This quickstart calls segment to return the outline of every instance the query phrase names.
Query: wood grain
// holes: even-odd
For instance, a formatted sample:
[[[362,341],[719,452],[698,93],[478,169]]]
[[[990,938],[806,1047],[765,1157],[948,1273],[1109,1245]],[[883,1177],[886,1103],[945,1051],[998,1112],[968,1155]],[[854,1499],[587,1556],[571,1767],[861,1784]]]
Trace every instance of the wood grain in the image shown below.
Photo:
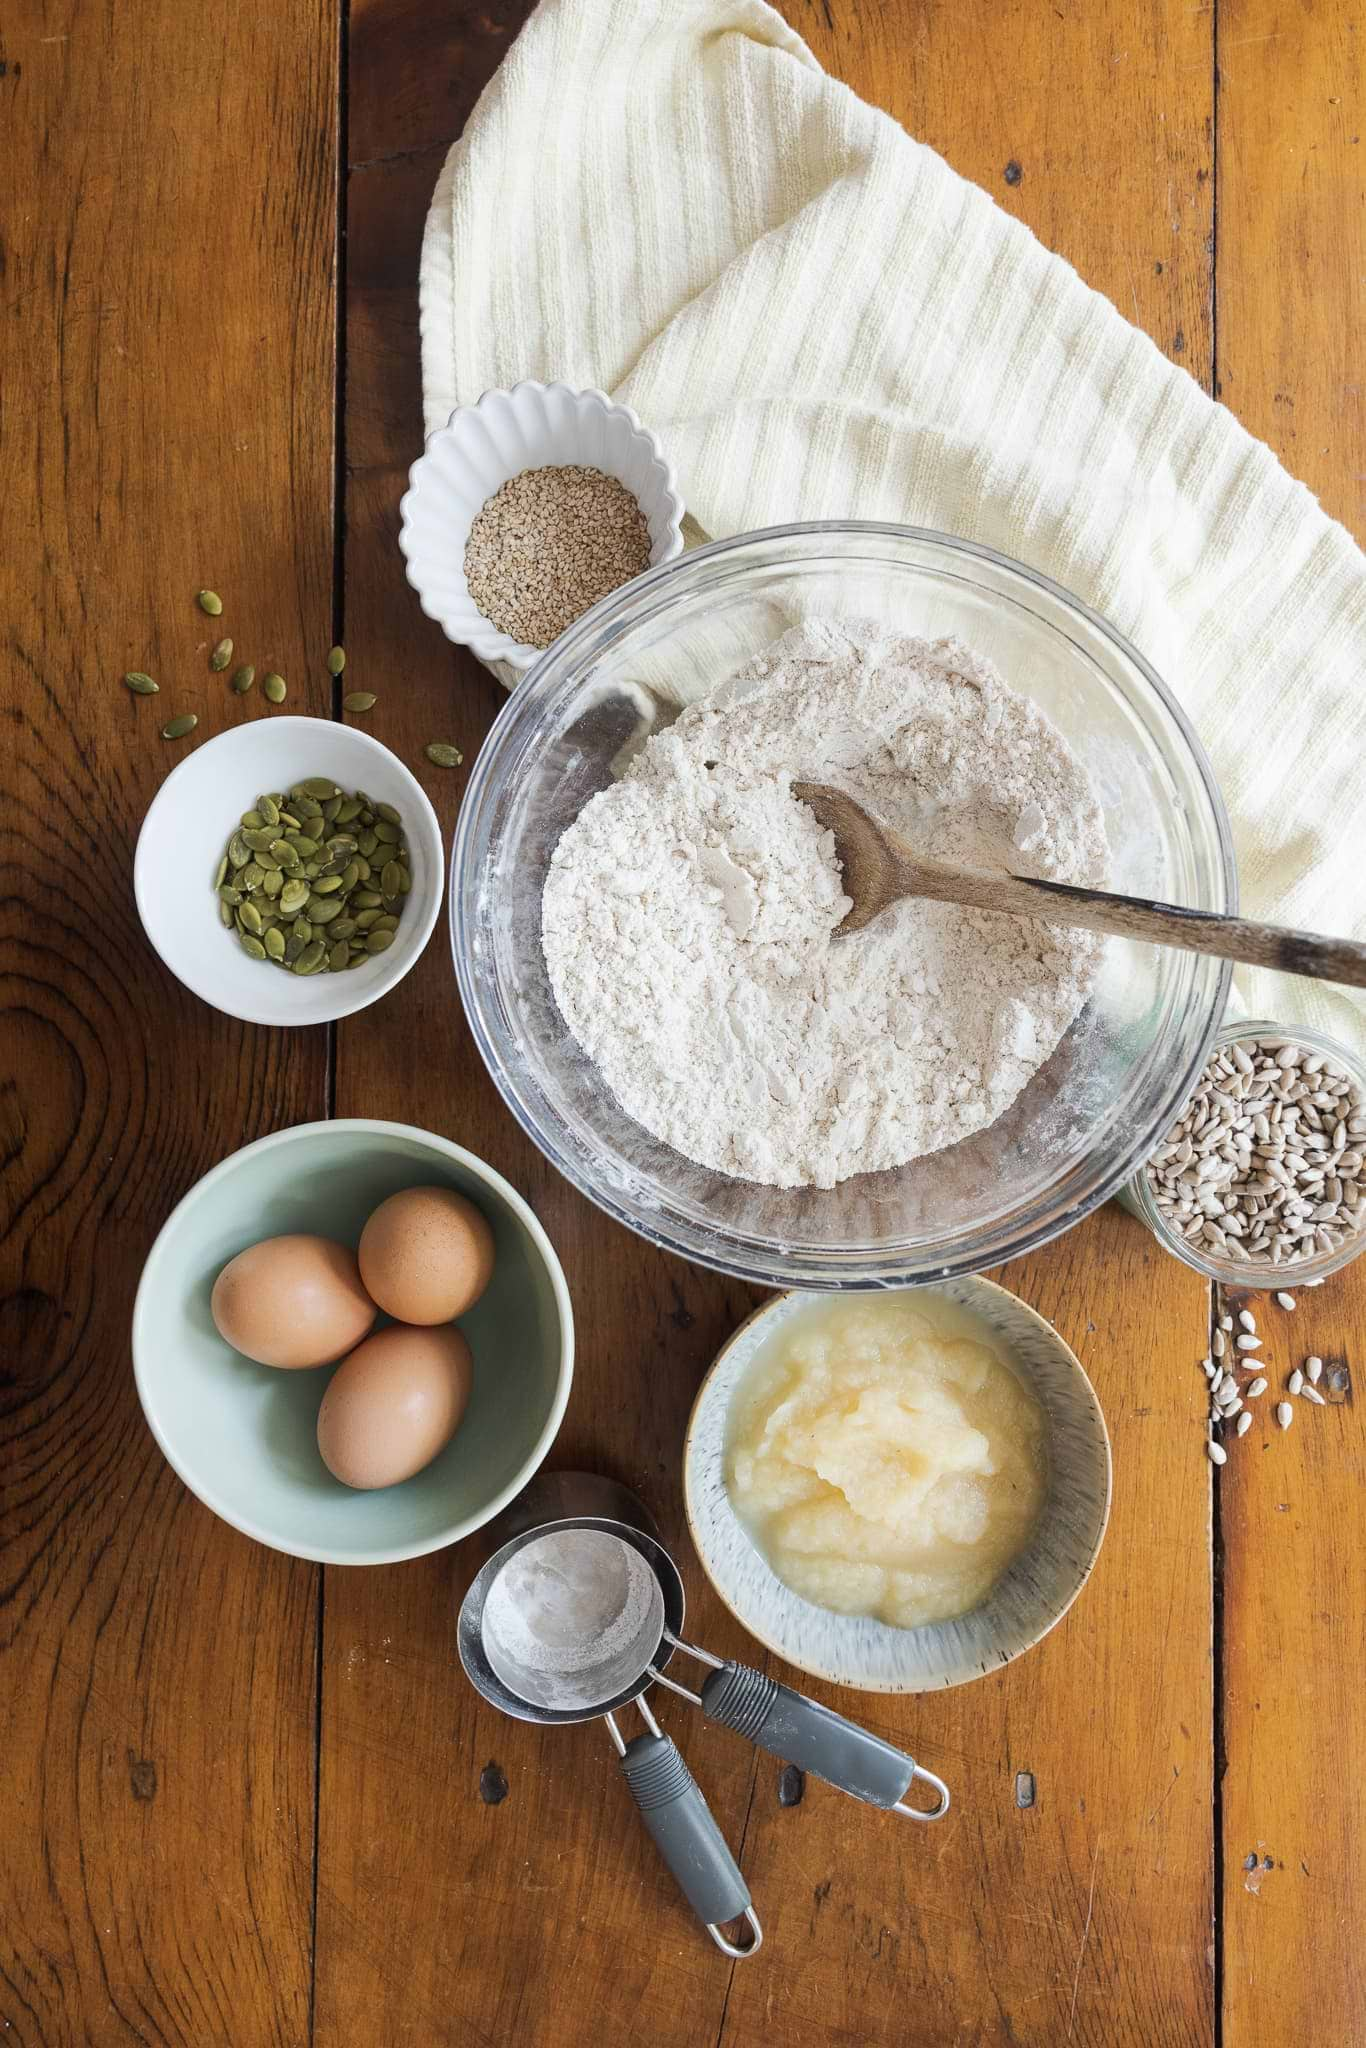
[[[192,603],[197,587],[216,585],[242,652],[291,676],[294,708],[326,710],[327,689],[307,682],[309,655],[330,642],[336,53],[326,6],[231,9],[188,43],[184,11],[169,0],[139,0],[135,21],[82,0],[8,8],[0,51],[0,181],[8,196],[0,265],[6,419],[0,447],[3,789],[0,811],[0,1088],[5,1234],[0,1260],[0,1783],[0,2035],[27,2048],[137,2043],[297,2047],[308,2031],[311,1970],[316,1572],[250,1544],[197,1505],[162,1460],[137,1409],[127,1343],[134,1284],[153,1236],[172,1204],[216,1159],[263,1132],[325,1108],[323,1035],[255,1032],[209,1012],[159,967],[141,936],[129,881],[142,810],[185,750],[157,737],[173,711],[197,710],[200,740],[265,708],[234,698],[205,662],[217,630]],[[119,679],[132,666],[159,677],[161,696],[135,700]]]
[[[1366,1273],[1363,1262],[1298,1295],[1294,1314],[1253,1298],[1271,1383],[1252,1432],[1237,1446],[1219,1483],[1218,1564],[1221,1609],[1222,1967],[1224,2040],[1366,2042],[1366,1969],[1356,1931],[1366,1910],[1366,1849],[1356,1822],[1355,1778],[1366,1750],[1366,1712],[1359,1680],[1366,1655],[1366,1566],[1360,1509],[1366,1461],[1354,1390],[1366,1359]],[[1223,397],[1357,535],[1366,539],[1366,385],[1361,358],[1361,275],[1366,246],[1366,28],[1353,10],[1222,0],[1219,37],[1219,378]],[[1296,1401],[1291,1430],[1282,1434],[1268,1411],[1291,1368],[1313,1352],[1324,1358],[1328,1408]]]

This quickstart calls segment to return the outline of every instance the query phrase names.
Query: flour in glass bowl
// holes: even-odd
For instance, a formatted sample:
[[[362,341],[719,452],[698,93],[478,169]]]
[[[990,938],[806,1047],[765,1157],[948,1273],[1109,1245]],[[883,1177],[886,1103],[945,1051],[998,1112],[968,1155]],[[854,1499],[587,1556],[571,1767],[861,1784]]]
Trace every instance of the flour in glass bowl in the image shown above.
[[[809,621],[779,638],[740,674],[646,742],[620,781],[591,799],[555,847],[543,896],[543,948],[553,991],[568,1026],[625,1112],[692,1161],[738,1178],[781,1187],[823,1187],[945,1149],[1000,1117],[1055,1049],[1092,988],[1104,940],[1061,927],[915,900],[900,902],[859,933],[834,936],[848,905],[831,837],[789,793],[793,779],[836,784],[930,856],[1101,887],[1109,877],[1103,816],[1088,774],[1054,724],[961,642],[920,640],[849,622]]]

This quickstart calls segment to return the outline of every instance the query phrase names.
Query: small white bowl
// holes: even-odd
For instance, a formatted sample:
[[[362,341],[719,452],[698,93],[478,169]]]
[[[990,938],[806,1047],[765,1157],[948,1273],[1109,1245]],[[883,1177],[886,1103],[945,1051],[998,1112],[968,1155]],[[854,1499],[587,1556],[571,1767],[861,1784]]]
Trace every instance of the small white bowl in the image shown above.
[[[442,838],[436,815],[421,785],[393,752],[363,732],[327,719],[271,716],[237,726],[195,748],[165,780],[145,815],[134,857],[134,894],[144,930],[161,959],[183,984],[219,1011],[249,1022],[273,1025],[315,1025],[353,1014],[374,1002],[405,977],[425,948],[440,907],[444,870]],[[356,789],[399,810],[410,857],[411,887],[391,947],[355,970],[298,977],[249,957],[219,919],[213,879],[230,834],[260,793],[282,789],[313,775],[331,776],[348,794]]]
[[[464,574],[465,550],[471,524],[490,496],[514,476],[527,469],[583,464],[614,476],[635,494],[645,517],[651,541],[650,567],[669,561],[681,552],[683,507],[660,443],[629,407],[612,402],[602,391],[526,381],[509,390],[487,390],[476,404],[457,409],[446,426],[434,431],[410,471],[410,487],[401,500],[399,544],[422,609],[454,642],[467,646],[485,663],[505,662],[520,671],[529,668],[545,651],[502,634],[473,603]]]
[[[903,1630],[868,1616],[835,1613],[803,1598],[779,1580],[734,1512],[725,1481],[725,1451],[732,1398],[758,1351],[781,1323],[843,1296],[797,1292],[780,1295],[754,1312],[724,1346],[701,1386],[689,1421],[684,1452],[684,1492],[688,1525],[702,1566],[721,1599],[752,1635],[799,1670],[830,1682],[882,1693],[922,1692],[966,1683],[1001,1668],[1040,1641],[1067,1612],[1091,1573],[1107,1526],[1111,1488],[1111,1452],[1100,1404],[1080,1363],[1052,1326],[1012,1294],[979,1276],[964,1276],[924,1290],[969,1310],[987,1323],[1047,1415],[1049,1468],[1046,1498],[1033,1536],[980,1606],[958,1619]]]

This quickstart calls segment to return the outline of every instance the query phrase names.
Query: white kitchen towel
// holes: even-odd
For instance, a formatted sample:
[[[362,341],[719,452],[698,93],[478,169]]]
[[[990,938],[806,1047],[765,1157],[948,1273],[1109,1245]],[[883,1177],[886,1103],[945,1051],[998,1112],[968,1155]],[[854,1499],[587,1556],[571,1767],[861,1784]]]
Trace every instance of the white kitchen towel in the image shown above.
[[[429,432],[485,389],[530,377],[599,387],[634,407],[670,451],[690,517],[708,538],[814,516],[881,517],[982,541],[1046,572],[1104,614],[1144,652],[1189,712],[1210,754],[1233,821],[1243,909],[1254,916],[1366,938],[1366,562],[1350,537],[1240,424],[1025,229],[893,122],[824,74],[798,36],[762,0],[541,0],[441,171],[424,237],[420,286],[425,423]],[[1242,969],[1238,993],[1250,1012],[1322,1027],[1366,1050],[1366,996]]]

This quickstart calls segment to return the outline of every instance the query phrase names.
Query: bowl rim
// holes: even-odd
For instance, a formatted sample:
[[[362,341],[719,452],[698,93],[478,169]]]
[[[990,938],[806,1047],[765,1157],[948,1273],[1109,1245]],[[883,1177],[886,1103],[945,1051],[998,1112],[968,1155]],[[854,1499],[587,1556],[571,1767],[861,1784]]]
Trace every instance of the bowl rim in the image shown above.
[[[1136,669],[1177,732],[1207,806],[1227,913],[1237,912],[1238,870],[1227,809],[1208,757],[1186,713],[1146,657],[1109,620],[1048,575],[990,546],[930,528],[878,520],[824,519],[754,529],[690,549],[610,593],[552,643],[501,706],[474,762],[452,836],[447,916],[458,989],[472,1037],[506,1107],[549,1163],[595,1206],[643,1239],[693,1263],[768,1288],[847,1292],[924,1285],[1006,1265],[1063,1235],[1126,1186],[1148,1155],[1141,1141],[1093,1187],[1051,1217],[1009,1229],[1002,1223],[986,1246],[939,1259],[932,1269],[917,1271],[907,1254],[878,1253],[853,1272],[841,1269],[827,1249],[802,1253],[802,1275],[778,1266],[787,1251],[732,1233],[708,1233],[669,1208],[656,1226],[640,1217],[600,1179],[579,1174],[558,1140],[533,1117],[487,1029],[485,1008],[471,964],[470,849],[487,802],[493,766],[554,661],[565,689],[587,650],[630,624],[621,617],[682,569],[760,545],[845,536],[913,542],[1004,568],[1087,620]],[[1173,1071],[1169,1120],[1188,1096],[1205,1064],[1225,1011],[1232,980],[1232,962],[1217,962],[1207,1019],[1183,1067]]]
[[[223,1000],[171,958],[154,937],[148,918],[149,876],[148,834],[155,814],[179,779],[186,776],[188,784],[217,745],[251,729],[252,722],[227,727],[193,749],[165,776],[144,812],[132,858],[134,899],[145,939],[162,963],[185,988],[211,1008],[246,1023],[284,1029],[306,1028],[335,1022],[364,1010],[399,984],[422,957],[437,922],[446,885],[445,846],[441,826],[430,798],[407,764],[382,741],[337,719],[292,714],[269,720],[270,732],[323,725],[332,734],[343,734],[367,757],[383,756],[405,782],[405,804],[411,805],[421,827],[424,856],[432,862],[435,880],[430,910],[415,928],[416,942],[410,950],[393,948],[383,958],[387,966],[366,988],[345,993],[341,984],[354,977],[340,976],[335,998],[321,1014],[290,1018],[263,1014],[261,1009]]]
[[[714,1575],[699,1529],[704,1520],[694,1501],[695,1442],[701,1407],[720,1369],[737,1344],[754,1323],[790,1301],[807,1306],[846,1299],[843,1289],[823,1294],[804,1289],[788,1289],[756,1307],[722,1345],[700,1383],[690,1409],[684,1436],[682,1475],[685,1518],[693,1551],[713,1592],[740,1626],[769,1652],[808,1676],[863,1692],[902,1696],[955,1689],[1006,1668],[1039,1644],[1064,1619],[1090,1580],[1104,1543],[1113,1509],[1113,1448],[1102,1404],[1094,1385],[1075,1352],[1050,1321],[1011,1290],[979,1273],[954,1276],[949,1284],[975,1293],[981,1291],[1004,1297],[1039,1328],[1066,1360],[1097,1422],[1104,1461],[1104,1497],[1096,1536],[1085,1564],[1067,1598],[1037,1632],[1007,1655],[998,1651],[996,1666],[939,1684],[919,1685],[877,1683],[801,1659],[792,1648],[771,1639],[733,1605]],[[883,1290],[885,1294],[941,1292],[932,1282],[923,1287]],[[804,1597],[784,1587],[794,1602]]]
[[[466,647],[487,665],[501,661],[525,673],[549,650],[516,641],[485,619],[487,630],[469,634],[455,630],[445,613],[427,596],[415,573],[410,531],[424,515],[413,512],[422,494],[423,473],[435,444],[448,437],[458,438],[456,422],[504,401],[515,405],[519,393],[530,392],[543,399],[550,392],[563,393],[575,401],[587,401],[625,419],[636,437],[647,443],[660,473],[659,498],[669,517],[669,534],[661,559],[642,574],[664,567],[683,551],[682,524],[686,511],[678,490],[676,473],[657,433],[643,422],[633,407],[613,398],[597,386],[578,386],[561,379],[542,380],[525,378],[510,386],[488,386],[474,402],[455,407],[444,422],[425,435],[422,452],[408,468],[406,487],[400,499],[398,543],[405,564],[405,578],[417,596],[421,612],[439,626],[452,644]]]
[[[481,1528],[509,1504],[544,1463],[562,1423],[572,1386],[575,1355],[575,1331],[570,1292],[556,1251],[529,1203],[494,1167],[454,1141],[418,1127],[387,1120],[363,1118],[318,1119],[270,1133],[226,1156],[190,1187],[166,1217],[146,1257],[136,1292],[131,1327],[131,1345],[135,1385],[143,1415],[161,1452],[188,1490],[211,1512],[249,1538],[276,1552],[321,1564],[365,1567],[401,1562],[448,1548]],[[559,1351],[554,1399],[532,1451],[517,1473],[479,1512],[461,1519],[433,1538],[382,1547],[364,1557],[340,1556],[320,1545],[284,1542],[232,1508],[188,1472],[154,1411],[145,1361],[148,1352],[151,1291],[159,1262],[169,1256],[166,1247],[177,1218],[245,1159],[323,1132],[355,1136],[395,1136],[419,1143],[464,1166],[505,1201],[529,1234],[549,1279],[559,1319]]]

